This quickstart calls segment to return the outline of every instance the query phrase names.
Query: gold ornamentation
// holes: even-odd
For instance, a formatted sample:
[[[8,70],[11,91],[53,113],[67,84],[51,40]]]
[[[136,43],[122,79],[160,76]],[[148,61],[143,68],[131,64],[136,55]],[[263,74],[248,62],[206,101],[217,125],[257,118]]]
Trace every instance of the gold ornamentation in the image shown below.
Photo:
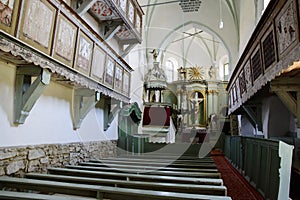
[[[188,76],[189,74],[189,79],[192,80],[203,80],[204,76],[204,72],[203,68],[199,67],[192,67],[189,69]]]

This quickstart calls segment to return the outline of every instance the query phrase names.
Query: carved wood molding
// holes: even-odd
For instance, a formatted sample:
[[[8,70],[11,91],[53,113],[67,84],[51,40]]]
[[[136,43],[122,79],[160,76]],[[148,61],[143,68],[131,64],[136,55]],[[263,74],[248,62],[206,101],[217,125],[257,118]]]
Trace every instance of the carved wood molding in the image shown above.
[[[128,103],[130,99],[127,97],[107,87],[88,77],[65,65],[54,60],[49,56],[39,51],[28,46],[24,43],[12,37],[1,31],[0,32],[0,50],[6,53],[8,53],[17,58],[21,57],[24,60],[29,63],[33,63],[35,65],[45,69],[49,69],[52,73],[56,73],[65,78],[63,79],[69,80],[75,85],[87,88],[104,94],[118,100]]]
[[[286,69],[294,63],[292,62],[299,61],[300,56],[300,44],[298,44],[293,50],[275,65],[269,68],[262,76],[258,77],[256,81],[254,81],[253,86],[247,89],[247,92],[246,92],[239,98],[236,100],[238,101],[233,104],[232,104],[229,110],[229,114],[233,112],[237,109],[244,103],[247,101],[258,91],[269,82],[280,76],[283,72]],[[232,87],[229,88],[229,94],[232,89]]]

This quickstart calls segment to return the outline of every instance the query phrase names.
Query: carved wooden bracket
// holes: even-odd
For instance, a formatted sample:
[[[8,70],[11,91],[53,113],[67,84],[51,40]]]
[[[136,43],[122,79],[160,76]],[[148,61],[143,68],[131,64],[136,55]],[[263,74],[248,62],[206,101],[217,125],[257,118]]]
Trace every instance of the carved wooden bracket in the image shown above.
[[[73,92],[73,118],[74,116],[73,123],[73,128],[76,129],[80,128],[80,126],[83,120],[91,109],[94,108],[97,102],[100,101],[100,93],[86,88],[75,88]]]
[[[79,6],[76,10],[76,11],[78,14],[78,15],[82,16],[84,14],[92,7],[95,2],[97,2],[97,0],[86,0],[84,1],[83,2],[83,3],[79,5]],[[75,5],[75,9],[76,7],[78,5]]]
[[[16,71],[15,97],[14,100],[14,124],[23,124],[25,121],[35,103],[42,93],[46,87],[50,82],[51,77],[51,73],[48,69],[44,69],[34,66],[27,67],[18,67]],[[33,81],[31,79],[36,76],[38,77]]]
[[[297,116],[297,101],[289,92],[283,91],[275,91],[276,94],[288,109],[291,112],[296,116]]]
[[[105,40],[109,40],[121,29],[123,22],[121,21],[107,21],[105,22],[104,22],[100,24],[101,28],[101,32],[103,37]]]
[[[242,106],[245,112],[247,117],[252,125],[256,128],[257,125],[258,130],[261,131],[263,130],[262,121],[262,109],[260,104],[255,104],[253,105],[246,105]]]
[[[120,104],[122,103],[120,101],[109,98],[105,98],[104,105],[105,105],[104,110],[104,131],[106,131],[110,126],[112,122],[117,115],[118,111],[119,112],[121,108]]]
[[[298,77],[283,77],[276,79],[271,82],[271,90],[276,93],[276,94],[292,114],[297,117],[298,121],[298,125],[296,126],[300,127],[300,89],[299,84],[300,78]],[[291,94],[296,92],[296,95]]]
[[[121,57],[124,57],[139,43],[135,40],[123,40],[125,41],[120,41],[119,44],[119,49]]]

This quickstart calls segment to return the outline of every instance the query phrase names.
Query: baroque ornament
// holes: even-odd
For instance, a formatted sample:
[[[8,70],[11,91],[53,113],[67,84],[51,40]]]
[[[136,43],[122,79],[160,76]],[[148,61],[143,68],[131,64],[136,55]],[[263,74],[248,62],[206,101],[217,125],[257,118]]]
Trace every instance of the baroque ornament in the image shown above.
[[[204,78],[204,71],[202,67],[192,67],[189,69],[188,76],[190,80],[203,80]]]

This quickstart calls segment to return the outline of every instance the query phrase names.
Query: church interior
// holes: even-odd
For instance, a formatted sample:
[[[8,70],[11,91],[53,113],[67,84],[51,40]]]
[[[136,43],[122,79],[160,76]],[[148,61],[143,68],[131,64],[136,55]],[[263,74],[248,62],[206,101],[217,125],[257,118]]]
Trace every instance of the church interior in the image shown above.
[[[298,188],[300,180],[300,0],[74,0],[0,0],[0,199],[125,199],[209,199],[258,200],[262,199],[279,200],[300,199]]]

